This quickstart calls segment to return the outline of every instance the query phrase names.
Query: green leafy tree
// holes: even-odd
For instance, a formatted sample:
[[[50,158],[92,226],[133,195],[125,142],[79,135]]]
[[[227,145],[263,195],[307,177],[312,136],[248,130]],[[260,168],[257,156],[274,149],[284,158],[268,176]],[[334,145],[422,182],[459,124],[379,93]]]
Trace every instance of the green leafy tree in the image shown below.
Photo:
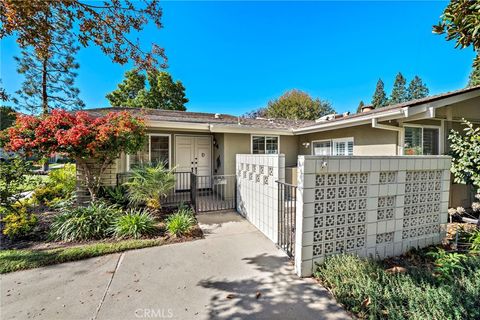
[[[15,121],[16,117],[16,113],[14,109],[10,107],[6,106],[0,106],[0,130],[3,130],[13,125]]]
[[[474,186],[478,190],[480,190],[480,127],[475,127],[469,122],[463,119],[463,124],[465,125],[464,134],[462,134],[453,130],[452,131],[448,138],[450,143],[450,154],[452,157],[452,165],[451,170],[454,175],[455,182]]]
[[[11,212],[12,211],[16,213],[17,209],[15,206],[21,198],[23,198],[22,192],[24,192],[26,187],[32,180],[29,175],[31,174],[32,167],[31,163],[27,161],[22,157],[18,155],[4,158],[0,160],[0,206],[4,210],[0,210],[0,213],[5,210]]]
[[[428,96],[429,92],[429,91],[428,87],[424,84],[421,78],[417,76],[415,76],[411,81],[409,84],[407,91],[407,100],[411,100],[423,98]]]
[[[119,84],[117,89],[107,94],[106,97],[110,102],[111,106],[116,107],[142,107],[138,104],[138,100],[137,98],[142,91],[145,90],[145,86],[146,76],[136,69],[126,72],[123,81]]]
[[[357,106],[357,111],[355,112],[360,113],[362,112],[362,109],[365,105],[362,99],[359,103],[358,108]]]
[[[2,104],[0,107],[0,130],[3,130],[11,126],[12,126],[15,121],[16,117],[16,113],[14,109],[11,107],[3,105],[3,102],[5,102],[9,101],[10,97],[7,93],[5,89],[2,87],[0,87],[0,102],[1,100]],[[0,85],[2,82],[0,78],[0,80]]]
[[[472,87],[475,86],[480,85],[480,67],[474,67],[469,77],[468,87]]]
[[[79,89],[75,87],[75,79],[78,74],[74,71],[79,68],[79,64],[75,62],[75,55],[80,48],[75,44],[74,39],[70,31],[72,23],[63,17],[59,17],[59,12],[54,11],[50,11],[48,15],[42,16],[38,16],[34,19],[43,20],[51,20],[51,28],[45,31],[42,40],[46,50],[41,56],[35,51],[33,46],[28,46],[22,47],[21,57],[14,57],[18,64],[17,72],[25,77],[21,87],[13,101],[17,104],[23,107],[31,113],[36,114],[40,111],[44,114],[55,108],[71,109],[76,110],[84,107],[84,103],[79,97]]]
[[[389,100],[389,104],[395,104],[404,102],[408,100],[406,85],[406,80],[404,76],[399,72],[396,77],[394,83],[391,95]]]
[[[149,71],[147,75],[150,90],[142,92],[139,98],[140,102],[144,107],[148,108],[170,110],[176,110],[185,111],[186,109],[185,104],[189,101],[185,95],[185,88],[180,80],[174,81],[169,73],[162,71],[163,72],[155,71]]]
[[[377,82],[376,87],[374,94],[372,98],[372,102],[371,103],[374,108],[379,108],[384,107],[388,104],[388,100],[385,91],[383,82],[380,78]]]
[[[321,100],[318,98],[313,99],[308,93],[295,89],[285,92],[279,99],[276,99],[269,101],[265,110],[265,116],[272,118],[279,118],[301,120],[314,120],[326,115],[336,113],[329,102]]]
[[[463,49],[472,46],[477,54],[473,62],[473,69],[468,86],[479,84],[480,62],[480,38],[479,34],[480,26],[480,1],[464,0],[451,0],[441,16],[438,24],[433,26],[433,32],[437,34],[445,34],[446,41],[455,41],[455,47]]]
[[[125,79],[119,84],[117,89],[106,95],[112,106],[118,107],[122,106],[124,107],[147,108],[170,110],[177,110],[186,111],[185,104],[189,101],[185,95],[185,89],[181,81],[174,81],[169,73],[162,71],[149,71],[146,76],[137,69],[125,72]],[[146,86],[146,79],[148,79],[148,89]]]
[[[6,91],[3,87],[4,86],[0,86],[0,101],[5,102],[10,100],[10,97]],[[2,85],[2,81],[0,78],[0,85]]]

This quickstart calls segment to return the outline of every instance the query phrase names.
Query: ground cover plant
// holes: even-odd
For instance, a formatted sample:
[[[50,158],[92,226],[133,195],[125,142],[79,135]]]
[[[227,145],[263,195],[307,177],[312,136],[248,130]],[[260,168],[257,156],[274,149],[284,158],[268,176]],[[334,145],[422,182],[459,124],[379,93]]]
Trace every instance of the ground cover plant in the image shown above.
[[[325,262],[318,266],[314,275],[334,296],[346,309],[362,319],[456,319],[461,320],[480,319],[480,257],[474,246],[469,252],[456,252],[447,247],[432,247],[420,250],[414,250],[400,257],[378,261],[360,258],[352,255],[338,255],[327,258]],[[474,242],[478,234],[473,233],[471,238]]]
[[[178,211],[170,215],[166,220],[166,227],[168,231],[172,236],[176,236],[178,237],[187,234],[195,225],[196,221],[193,212],[190,208],[184,206],[180,207]]]

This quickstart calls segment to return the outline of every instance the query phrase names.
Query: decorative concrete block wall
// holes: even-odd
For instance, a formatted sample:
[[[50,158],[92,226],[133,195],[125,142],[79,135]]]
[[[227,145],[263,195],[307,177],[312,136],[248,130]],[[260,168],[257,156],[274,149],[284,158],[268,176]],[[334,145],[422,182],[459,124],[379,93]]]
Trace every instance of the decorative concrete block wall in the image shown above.
[[[236,159],[237,193],[237,211],[246,218],[271,240],[276,243],[277,242],[278,220],[278,187],[276,181],[285,181],[285,157],[283,154],[277,155],[267,155],[237,154]]]
[[[443,226],[447,221],[450,180],[450,157],[446,156],[352,157],[344,157],[298,156],[298,175],[295,262],[296,273],[301,276],[311,275],[316,263],[320,263],[329,255],[341,253],[350,253],[365,257],[382,258],[401,254],[415,247],[423,247],[441,242],[444,235]]]

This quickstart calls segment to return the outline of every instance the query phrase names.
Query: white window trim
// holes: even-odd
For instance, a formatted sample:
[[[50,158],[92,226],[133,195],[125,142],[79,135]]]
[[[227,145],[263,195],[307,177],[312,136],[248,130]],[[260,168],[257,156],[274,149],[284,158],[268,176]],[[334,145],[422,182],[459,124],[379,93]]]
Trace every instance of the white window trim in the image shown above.
[[[168,146],[169,144],[168,151],[168,157],[169,163],[168,168],[170,169],[172,165],[172,143],[171,134],[170,134],[150,133],[152,134],[147,134],[148,138],[148,159],[150,163],[151,161],[151,137],[154,136],[164,136],[168,137]],[[127,171],[130,171],[130,154],[127,154]]]
[[[332,155],[332,140],[330,139],[324,139],[320,140],[312,140],[311,143],[311,155],[315,155],[314,143],[330,142],[330,154],[328,155]]]
[[[276,135],[267,135],[251,134],[250,137],[250,153],[253,154],[253,137],[265,137],[263,138],[270,137],[276,137],[278,142],[277,143],[277,153],[275,154],[280,154],[280,136]],[[265,153],[263,154],[267,154],[266,151],[266,142],[265,144]]]
[[[442,134],[441,126],[431,125],[408,124],[404,124],[403,127],[404,128],[403,133],[403,137],[402,154],[404,154],[405,150],[405,128],[421,128],[422,130],[421,144],[422,154],[420,155],[424,155],[423,152],[423,139],[424,133],[423,131],[425,128],[430,129],[437,129],[438,131],[438,151],[439,155],[442,154],[442,141],[441,132]]]
[[[314,155],[314,150],[313,143],[316,142],[325,142],[329,141],[330,143],[330,156],[333,156],[334,154],[334,146],[335,142],[352,142],[354,147],[355,145],[354,137],[344,137],[342,138],[328,139],[316,140],[312,140],[311,143],[311,154]],[[353,149],[352,151],[352,156],[353,154]],[[344,156],[346,155],[342,155],[340,156]],[[347,147],[348,149],[348,144]]]

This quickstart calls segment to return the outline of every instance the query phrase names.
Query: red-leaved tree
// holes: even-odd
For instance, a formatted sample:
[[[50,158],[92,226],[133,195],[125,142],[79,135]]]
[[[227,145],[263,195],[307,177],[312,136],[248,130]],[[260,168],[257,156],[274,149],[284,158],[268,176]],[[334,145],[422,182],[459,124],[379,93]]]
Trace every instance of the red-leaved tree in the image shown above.
[[[77,166],[81,168],[85,175],[85,185],[90,195],[92,200],[96,200],[101,184],[101,178],[106,169],[124,152],[130,154],[134,153],[140,150],[146,141],[145,126],[143,119],[133,116],[127,112],[112,112],[100,117],[93,117],[86,112],[81,111],[74,113],[70,113],[64,110],[54,110],[49,114],[38,117],[26,115],[19,115],[16,120],[15,125],[1,132],[0,137],[3,146],[6,151],[22,151],[29,155],[49,156],[56,153],[62,154],[76,161]]]

